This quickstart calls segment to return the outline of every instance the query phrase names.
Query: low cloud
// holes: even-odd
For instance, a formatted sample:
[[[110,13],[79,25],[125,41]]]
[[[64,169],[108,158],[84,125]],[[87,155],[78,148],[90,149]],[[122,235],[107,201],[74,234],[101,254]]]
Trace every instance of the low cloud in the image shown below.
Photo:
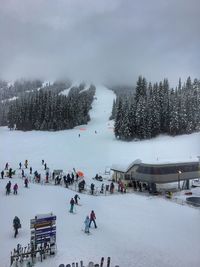
[[[200,4],[199,0],[167,0],[139,0],[135,1],[127,0],[103,0],[99,1],[89,0],[14,0],[1,0],[0,7],[0,77],[9,80],[17,79],[22,77],[29,78],[39,77],[46,80],[68,77],[74,80],[86,80],[101,83],[109,82],[133,84],[137,76],[141,74],[146,76],[148,80],[154,81],[168,77],[172,83],[176,83],[179,77],[185,78],[190,75],[199,78],[200,63],[199,58],[200,39],[199,34],[200,23],[199,16]]]

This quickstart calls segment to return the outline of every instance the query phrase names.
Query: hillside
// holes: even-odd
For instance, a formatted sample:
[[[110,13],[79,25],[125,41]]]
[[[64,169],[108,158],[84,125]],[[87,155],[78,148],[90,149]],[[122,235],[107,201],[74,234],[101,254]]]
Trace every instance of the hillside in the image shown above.
[[[30,240],[29,222],[36,214],[52,212],[57,215],[57,244],[58,252],[56,256],[34,266],[41,267],[54,267],[62,263],[69,263],[83,259],[85,263],[89,259],[97,261],[103,256],[111,256],[113,265],[118,263],[120,267],[178,267],[197,267],[200,263],[199,237],[200,233],[199,225],[200,215],[197,209],[180,205],[155,197],[144,196],[132,194],[96,197],[88,195],[80,195],[81,206],[76,207],[76,215],[68,213],[70,198],[74,196],[74,192],[62,187],[31,184],[29,189],[24,188],[22,179],[15,177],[12,182],[18,181],[19,187],[19,196],[5,196],[5,186],[8,179],[0,180],[0,212],[1,216],[0,241],[0,266],[8,267],[10,251],[19,243],[26,245]],[[108,121],[111,112],[114,96],[113,92],[102,86],[97,86],[95,98],[90,114],[91,120],[87,125],[83,125],[70,130],[55,132],[30,131],[25,133],[20,131],[10,131],[4,127],[0,127],[0,169],[4,168],[7,161],[13,169],[17,169],[19,163],[27,159],[34,170],[42,171],[41,161],[43,158],[51,170],[56,169],[63,169],[66,173],[74,168],[81,170],[85,173],[86,182],[90,183],[92,177],[97,173],[103,173],[106,167],[115,164],[124,164],[129,163],[138,158],[144,161],[188,159],[200,155],[199,139],[200,133],[175,137],[160,136],[151,140],[132,142],[126,142],[118,141],[114,138],[112,121]],[[91,229],[92,234],[88,236],[81,231],[86,216],[92,209],[96,211],[98,229]],[[17,239],[13,239],[12,221],[15,215],[19,216],[22,222],[22,228]]]

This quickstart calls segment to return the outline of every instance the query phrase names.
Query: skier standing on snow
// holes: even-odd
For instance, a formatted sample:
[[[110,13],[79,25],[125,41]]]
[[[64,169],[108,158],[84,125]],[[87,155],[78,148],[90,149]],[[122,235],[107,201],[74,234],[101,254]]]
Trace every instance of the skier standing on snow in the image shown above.
[[[9,171],[9,178],[12,178],[12,168],[10,168]]]
[[[17,193],[18,187],[17,182],[13,187],[14,194],[16,194],[17,196]]]
[[[45,162],[44,166],[44,170],[48,169],[47,168],[47,164]]]
[[[100,194],[101,192],[103,195],[104,191],[104,183],[102,183],[101,188]]]
[[[74,205],[75,202],[73,198],[71,198],[70,205],[70,213],[73,213]]]
[[[78,194],[77,194],[74,196],[75,204],[78,205],[78,198],[80,201],[80,198]]]
[[[79,178],[79,174],[77,173],[76,173],[76,180],[77,182]],[[74,178],[74,175],[73,176]]]
[[[24,163],[26,169],[28,166],[28,160],[25,160],[25,165]]]
[[[1,174],[1,178],[4,179],[4,171],[2,169]]]
[[[44,165],[44,160],[42,160],[42,165]]]
[[[21,226],[20,220],[16,215],[13,221],[13,225],[15,232],[14,236],[16,239],[16,237],[18,233],[18,229],[22,227]]]
[[[110,193],[112,194],[114,191],[114,184],[115,183],[111,182],[110,187]]]
[[[28,178],[26,177],[24,181],[25,187],[28,188]]]
[[[6,195],[9,195],[11,190],[11,182],[9,181],[6,186]]]
[[[21,169],[22,165],[21,161],[19,164],[19,169]]]
[[[97,227],[96,223],[95,219],[96,221],[96,216],[93,210],[92,209],[90,216],[89,228],[91,226],[91,222],[93,222],[96,229]]]
[[[86,216],[86,218],[84,222],[85,226],[85,233],[91,233],[89,231],[89,227],[90,221],[89,216]]]
[[[5,166],[5,170],[8,170],[8,161]]]
[[[50,182],[48,181],[49,177],[49,173],[47,171],[46,174],[46,183]]]
[[[32,167],[30,167],[30,173],[32,176]]]
[[[94,192],[94,184],[92,183],[90,187],[91,189],[91,193],[93,196]]]

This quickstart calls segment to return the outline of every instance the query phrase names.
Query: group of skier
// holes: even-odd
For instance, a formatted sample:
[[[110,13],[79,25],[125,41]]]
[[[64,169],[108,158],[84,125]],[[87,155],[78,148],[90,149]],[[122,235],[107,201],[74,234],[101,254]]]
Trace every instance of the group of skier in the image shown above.
[[[85,221],[84,220],[85,228],[85,233],[90,233],[89,229],[91,225],[92,221],[94,224],[95,228],[97,228],[96,221],[96,216],[94,211],[92,210],[89,217],[87,214]]]
[[[6,185],[6,195],[9,195],[11,192],[11,182],[9,181]],[[18,185],[16,182],[13,187],[13,191],[14,195],[17,195],[18,189]]]
[[[96,221],[96,216],[93,210],[92,210],[90,214],[91,215],[87,215],[85,221],[84,219],[85,230],[84,228],[85,233],[90,233],[89,228],[91,227],[91,223],[93,223],[95,228],[97,228]],[[77,183],[79,179],[79,175],[74,170],[74,174],[72,171],[71,176],[69,173],[63,177],[64,184],[68,187],[68,185],[72,184],[76,181]],[[21,226],[20,220],[16,215],[13,220],[14,235],[15,239],[18,234],[18,231]],[[77,193],[70,201],[70,213],[74,213],[74,205],[79,205],[78,201],[81,199]],[[1,171],[1,178],[4,179],[5,174],[5,170],[8,171],[6,174],[9,178],[12,178],[13,172],[12,168],[9,168],[9,164],[7,163],[6,162],[5,168],[6,169]],[[21,162],[19,164],[19,170],[21,170],[21,175],[23,179],[24,177],[24,184],[27,189],[29,181],[25,174],[23,166]],[[12,185],[10,180],[6,185],[6,195],[9,195],[11,192]],[[44,165],[44,170],[47,170],[46,173],[46,180],[48,183],[49,173],[47,167],[47,164],[42,159],[42,165]],[[80,192],[84,189],[85,181],[84,179],[79,182],[78,187],[79,185],[79,192]],[[36,178],[38,182],[40,182],[41,176],[36,170],[34,173],[35,180]],[[16,182],[13,187],[13,192],[16,196],[18,193],[18,185]],[[54,173],[52,173],[52,178],[55,179],[55,184],[59,182],[60,183],[59,179],[63,179],[59,176],[57,177],[56,178]],[[24,165],[25,169],[28,169],[28,160],[25,160]],[[91,193],[94,194],[94,184],[91,184]],[[29,171],[32,176],[32,167],[29,167]]]
[[[89,215],[86,216],[85,222],[84,220],[85,227],[84,232],[86,233],[90,233],[89,229],[91,226],[92,221],[93,223],[95,228],[97,228],[96,221],[96,216],[94,210],[92,210],[89,217]],[[80,200],[80,198],[78,194],[77,194],[73,197],[75,198],[71,198],[70,203],[70,208],[69,212],[72,213],[74,212],[74,205],[79,205],[78,200]]]

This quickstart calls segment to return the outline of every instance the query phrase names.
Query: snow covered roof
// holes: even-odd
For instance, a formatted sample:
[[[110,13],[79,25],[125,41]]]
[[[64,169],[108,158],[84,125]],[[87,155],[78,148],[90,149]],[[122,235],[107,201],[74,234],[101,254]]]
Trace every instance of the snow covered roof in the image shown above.
[[[128,171],[129,169],[135,165],[137,165],[143,162],[139,159],[137,159],[131,163],[127,165],[126,163],[126,165],[118,164],[114,164],[111,166],[111,170],[117,171],[120,172],[124,172],[124,173]]]
[[[193,158],[183,159],[178,158],[180,159],[174,159],[166,160],[168,159],[162,160],[164,159],[150,160],[145,160],[145,162],[140,162],[143,164],[155,165],[170,164],[177,164],[184,163],[182,164],[186,163],[199,162],[199,159],[198,161],[197,157]]]
[[[114,164],[111,166],[111,170],[112,170],[124,173],[128,172],[134,165],[142,164],[145,165],[155,165],[172,164],[178,164],[183,163],[181,164],[188,163],[196,163],[200,161],[196,158],[189,158],[191,159],[182,160],[178,159],[180,160],[154,160],[156,161],[150,160],[143,162],[139,159],[137,159],[131,163],[129,164]]]

